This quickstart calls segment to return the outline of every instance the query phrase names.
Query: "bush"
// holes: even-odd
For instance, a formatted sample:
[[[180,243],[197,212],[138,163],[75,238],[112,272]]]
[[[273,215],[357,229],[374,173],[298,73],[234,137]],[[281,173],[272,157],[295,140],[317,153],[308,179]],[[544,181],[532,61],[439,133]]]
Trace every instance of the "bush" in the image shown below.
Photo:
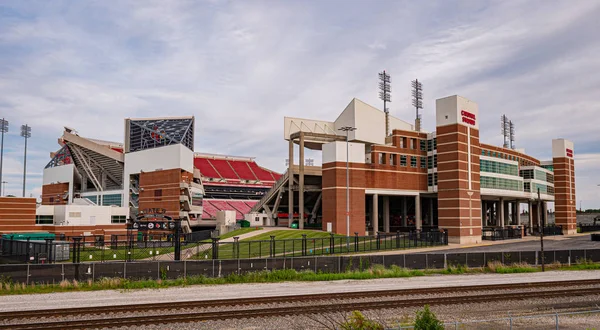
[[[416,311],[416,317],[415,321],[414,330],[443,330],[444,326],[442,322],[438,320],[434,313],[429,309],[429,305],[425,305],[423,310]]]
[[[351,315],[348,320],[340,324],[340,328],[343,330],[383,330],[384,326],[381,324],[369,319],[365,318],[363,314],[358,311],[353,311]]]

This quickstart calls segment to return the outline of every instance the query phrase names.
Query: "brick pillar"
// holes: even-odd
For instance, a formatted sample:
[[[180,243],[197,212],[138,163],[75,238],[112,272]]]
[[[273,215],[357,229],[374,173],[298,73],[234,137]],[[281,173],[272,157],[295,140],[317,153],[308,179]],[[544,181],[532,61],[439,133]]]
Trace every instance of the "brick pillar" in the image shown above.
[[[439,228],[448,229],[449,242],[464,244],[477,243],[481,242],[481,199],[479,185],[479,160],[480,152],[478,123],[479,117],[477,104],[463,97],[457,96],[450,96],[436,101],[438,173],[438,188]]]
[[[562,139],[557,139],[552,141],[554,176],[555,200],[555,217],[556,225],[562,225],[564,235],[575,234],[577,230],[576,225],[576,202],[575,179],[575,172],[573,155],[574,153],[574,147],[573,142]]]

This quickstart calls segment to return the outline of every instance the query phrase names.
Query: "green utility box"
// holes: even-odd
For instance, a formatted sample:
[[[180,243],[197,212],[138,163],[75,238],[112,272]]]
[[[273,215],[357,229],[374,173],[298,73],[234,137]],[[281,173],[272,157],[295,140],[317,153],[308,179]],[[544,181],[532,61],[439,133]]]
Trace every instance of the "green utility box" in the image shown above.
[[[54,240],[56,239],[56,235],[52,233],[44,232],[32,232],[30,233],[17,233],[3,234],[2,237],[3,239],[10,240],[11,238],[15,240],[25,240],[29,239],[33,241],[42,241],[46,239],[50,239]]]
[[[243,228],[249,228],[250,226],[250,222],[246,220],[241,220],[240,222],[240,226]]]
[[[300,228],[299,227],[299,225],[297,221],[294,221],[291,226],[291,228],[296,229]]]

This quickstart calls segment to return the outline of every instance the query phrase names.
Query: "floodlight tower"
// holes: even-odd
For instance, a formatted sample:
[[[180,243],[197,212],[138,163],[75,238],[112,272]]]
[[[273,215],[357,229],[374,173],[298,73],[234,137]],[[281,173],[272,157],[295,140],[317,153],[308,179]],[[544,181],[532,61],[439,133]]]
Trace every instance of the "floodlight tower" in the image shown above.
[[[512,121],[509,121],[509,131],[510,147],[511,149],[515,149],[515,127]]]
[[[26,166],[27,146],[27,141],[31,136],[31,127],[26,124],[21,126],[21,136],[25,138],[24,160],[24,164],[23,183],[23,187],[22,196],[25,197],[26,183]]]
[[[415,128],[416,131],[419,132],[421,131],[421,116],[419,113],[419,109],[423,109],[422,101],[423,97],[422,88],[422,83],[417,80],[419,79],[416,79],[411,82],[412,88],[412,104],[415,108],[416,111]]]
[[[390,135],[389,128],[389,111],[387,107],[387,102],[391,102],[391,77],[385,70],[379,73],[379,81],[380,79],[379,86],[380,91],[379,94],[379,98],[384,101],[385,122],[386,128],[385,135],[386,137]]]
[[[4,134],[8,132],[9,121],[8,123],[3,117],[0,121],[1,140],[0,145],[0,182],[2,182],[2,178],[3,160],[3,148]]]
[[[503,146],[504,148],[508,148],[509,144],[510,126],[510,122],[507,116],[502,114],[501,119],[501,133],[503,136]]]

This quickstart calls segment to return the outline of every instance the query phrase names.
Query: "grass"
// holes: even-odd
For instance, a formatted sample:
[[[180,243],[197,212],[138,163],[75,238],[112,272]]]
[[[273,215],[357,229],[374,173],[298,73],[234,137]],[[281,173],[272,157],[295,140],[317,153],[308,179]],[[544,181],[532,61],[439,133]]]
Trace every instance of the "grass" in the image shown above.
[[[307,238],[328,238],[332,235],[329,233],[324,231],[312,230],[276,230],[268,232],[244,240],[250,240],[254,241],[263,240],[271,240],[271,236],[275,236],[275,240],[290,239],[302,239],[302,235],[306,234]],[[346,237],[341,235],[334,235],[334,237]]]
[[[254,232],[258,230],[262,230],[264,228],[256,227],[252,227],[250,228],[241,228],[233,231],[226,234],[222,235],[219,236],[220,240],[221,240],[242,235],[250,232]]]
[[[209,285],[247,283],[274,283],[292,281],[322,281],[345,280],[360,280],[386,278],[403,278],[432,275],[495,273],[506,274],[510,273],[539,272],[542,268],[524,264],[514,264],[510,266],[503,265],[497,262],[490,262],[487,267],[475,268],[470,268],[460,265],[450,265],[445,269],[410,270],[393,265],[388,268],[378,265],[367,265],[363,268],[362,260],[360,270],[350,270],[340,273],[329,273],[306,271],[296,271],[291,269],[268,271],[261,271],[237,275],[233,274],[224,277],[212,278],[201,276],[193,276],[175,279],[143,280],[134,281],[120,278],[103,278],[95,282],[89,281],[85,282],[67,281],[51,284],[37,284],[13,283],[8,277],[0,276],[0,295],[31,294],[77,291],[90,291],[111,289],[124,290],[181,287],[191,285]],[[600,270],[600,264],[582,260],[580,264],[567,266],[556,263],[547,265],[547,269],[560,270]]]

